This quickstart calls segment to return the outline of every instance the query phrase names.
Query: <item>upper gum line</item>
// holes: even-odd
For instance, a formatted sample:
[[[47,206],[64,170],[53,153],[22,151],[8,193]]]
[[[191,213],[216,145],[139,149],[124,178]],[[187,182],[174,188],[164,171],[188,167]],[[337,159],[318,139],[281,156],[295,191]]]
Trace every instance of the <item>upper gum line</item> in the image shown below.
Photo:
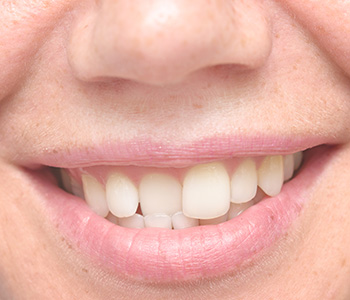
[[[147,193],[153,195],[157,190],[156,186],[151,187],[151,192],[146,192],[152,181],[168,183],[171,191],[170,195],[179,193],[182,202],[178,205],[176,201],[169,200],[170,210],[166,211],[166,204],[159,213],[171,216],[180,211],[188,217],[202,219],[214,219],[227,214],[230,207],[229,202],[242,203],[238,197],[246,197],[244,191],[248,189],[255,195],[253,186],[263,190],[268,196],[274,196],[278,194],[285,179],[286,173],[290,173],[288,180],[301,163],[302,153],[298,152],[290,155],[279,155],[250,158],[236,158],[197,165],[186,168],[146,168],[129,166],[125,167],[109,166],[98,166],[86,168],[64,169],[69,175],[70,184],[75,186],[76,192],[72,189],[74,194],[83,197],[82,193],[89,193],[87,198],[96,197],[106,198],[105,208],[93,208],[94,204],[90,205],[95,212],[105,217],[109,211],[121,218],[129,217],[135,213],[136,207],[141,200],[141,209],[151,215],[156,213],[155,205],[162,207],[162,203],[151,200],[146,200]],[[120,193],[128,192],[131,200],[123,203],[122,208],[114,198],[120,196],[115,196],[115,189]],[[242,202],[244,203],[258,201],[258,195]],[[202,209],[200,202],[203,197],[207,207],[203,208],[203,212],[196,212]],[[83,184],[85,191],[78,191]],[[242,182],[242,178],[247,178],[248,182]],[[146,207],[151,203],[151,210]],[[207,187],[213,182],[213,187]],[[216,200],[211,204],[211,198]],[[242,188],[247,184],[249,188]],[[91,202],[97,202],[93,198]],[[126,207],[130,205],[135,208]],[[89,204],[90,199],[86,199]],[[292,163],[293,167],[288,166]],[[291,171],[286,172],[287,168]],[[229,184],[229,190],[226,189]]]

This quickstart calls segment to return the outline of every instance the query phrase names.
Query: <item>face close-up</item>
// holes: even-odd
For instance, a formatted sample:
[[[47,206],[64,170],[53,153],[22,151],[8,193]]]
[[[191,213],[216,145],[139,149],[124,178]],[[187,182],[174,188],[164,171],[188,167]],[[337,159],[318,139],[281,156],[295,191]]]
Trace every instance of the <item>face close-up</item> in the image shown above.
[[[350,300],[350,2],[338,0],[216,0],[3,0],[0,6],[0,299],[129,299]]]

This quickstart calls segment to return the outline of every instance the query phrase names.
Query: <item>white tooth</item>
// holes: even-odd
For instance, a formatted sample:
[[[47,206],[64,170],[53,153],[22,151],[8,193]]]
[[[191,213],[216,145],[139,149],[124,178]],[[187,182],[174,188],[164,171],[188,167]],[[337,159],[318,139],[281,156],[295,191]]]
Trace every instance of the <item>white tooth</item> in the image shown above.
[[[294,170],[300,169],[299,168],[302,162],[303,158],[303,153],[301,152],[296,152],[298,153],[294,153]]]
[[[267,156],[263,161],[258,171],[258,184],[261,189],[269,196],[276,196],[281,190],[283,183],[283,157],[280,155],[276,156]]]
[[[286,181],[292,178],[294,170],[294,158],[293,154],[289,154],[291,155],[286,155],[284,158],[284,181]]]
[[[228,219],[230,220],[235,217],[239,215],[244,211],[253,205],[254,205],[254,201],[253,200],[246,203],[239,204],[231,203],[230,208],[228,214]]]
[[[182,188],[179,182],[173,177],[169,175],[157,173],[153,173],[147,175],[143,177],[140,183],[139,189],[140,199],[140,204],[143,215],[148,215],[157,213],[171,215],[177,212],[182,210],[182,206],[181,199]]]
[[[119,218],[118,221],[118,225],[123,227],[132,228],[143,228],[145,227],[144,222],[144,218],[142,215],[138,214],[137,214],[132,215],[132,216],[124,218]]]
[[[181,229],[193,227],[199,225],[199,223],[198,219],[196,219],[190,218],[186,216],[181,212],[176,212],[172,217],[172,224],[174,229]]]
[[[149,227],[163,228],[172,229],[172,221],[170,216],[163,214],[152,214],[144,217],[145,227],[151,228]]]
[[[184,179],[182,201],[183,199],[183,213],[189,217],[201,219],[212,219],[226,214],[229,208],[230,202],[230,179],[224,166],[220,163],[211,163],[207,164],[198,165],[189,170]]]
[[[74,195],[80,198],[85,199],[83,187],[73,178],[71,178],[71,190]]]
[[[130,179],[124,175],[119,173],[114,173],[108,177],[106,185],[106,189],[107,201],[109,209],[114,215],[120,218],[130,217],[136,213],[138,205],[138,193],[137,189]]]
[[[62,182],[63,187],[67,192],[72,193],[72,189],[70,176],[68,174],[66,170],[62,169],[60,170]]]
[[[224,222],[227,221],[228,214],[226,214],[224,215],[216,218],[210,219],[200,219],[199,222],[200,225],[216,225]]]
[[[82,177],[83,186],[85,198],[86,202],[95,213],[103,217],[105,217],[108,215],[109,211],[106,200],[106,196],[105,191],[102,185],[93,177],[89,175],[88,175],[83,174]]]
[[[118,218],[112,214],[110,213],[109,212],[106,218],[107,220],[115,224],[118,224]]]
[[[258,182],[257,175],[256,166],[254,161],[250,159],[246,159],[240,164],[233,174],[231,180],[231,202],[236,203],[244,203],[249,201],[254,198],[257,190],[257,180]]]

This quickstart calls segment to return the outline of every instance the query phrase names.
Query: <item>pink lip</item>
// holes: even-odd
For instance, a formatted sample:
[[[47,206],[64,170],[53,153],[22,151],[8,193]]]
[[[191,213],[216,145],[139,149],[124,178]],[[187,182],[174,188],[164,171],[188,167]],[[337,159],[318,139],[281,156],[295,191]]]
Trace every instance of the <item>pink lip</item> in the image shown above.
[[[66,193],[48,181],[46,174],[35,172],[30,173],[33,186],[37,188],[42,197],[52,224],[57,226],[59,235],[63,235],[74,247],[78,252],[87,257],[98,265],[111,271],[115,274],[138,280],[144,280],[160,282],[169,282],[175,280],[187,280],[226,274],[233,271],[248,260],[254,259],[258,262],[260,258],[256,255],[273,245],[291,226],[300,214],[305,203],[311,196],[310,190],[332,155],[333,149],[325,145],[311,150],[306,156],[305,162],[299,174],[291,181],[284,185],[282,191],[277,197],[266,198],[236,218],[216,226],[202,226],[178,231],[161,229],[129,229],[120,227],[92,213],[83,200]]]
[[[187,143],[172,143],[168,144],[155,141],[138,139],[134,141],[121,142],[111,141],[107,142],[103,141],[100,142],[96,141],[90,146],[86,141],[83,146],[73,150],[50,148],[46,148],[40,153],[36,154],[36,157],[30,157],[22,156],[18,162],[22,165],[31,166],[29,165],[39,166],[43,165],[64,168],[74,168],[95,165],[132,165],[148,167],[184,167],[199,163],[203,163],[206,161],[221,160],[233,157],[281,154],[288,154],[303,151],[316,145],[325,144],[333,144],[338,143],[329,138],[317,137],[279,137],[263,136],[260,134],[252,137],[242,136],[219,136],[200,139]]]

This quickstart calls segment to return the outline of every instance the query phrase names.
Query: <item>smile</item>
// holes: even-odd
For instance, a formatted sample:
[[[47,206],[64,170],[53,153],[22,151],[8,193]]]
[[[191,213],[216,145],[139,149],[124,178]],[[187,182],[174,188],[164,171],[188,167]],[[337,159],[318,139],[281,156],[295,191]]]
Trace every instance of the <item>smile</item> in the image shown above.
[[[57,231],[63,240],[84,257],[112,272],[130,280],[156,282],[186,281],[223,275],[237,270],[253,259],[257,261],[263,259],[264,251],[273,245],[291,229],[296,222],[309,198],[312,190],[337,148],[332,146],[322,145],[302,149],[298,146],[283,145],[274,151],[270,146],[263,145],[263,153],[270,149],[270,154],[240,155],[228,157],[226,149],[219,154],[212,152],[191,157],[183,155],[176,161],[166,157],[157,153],[147,160],[147,151],[129,154],[135,158],[131,163],[114,152],[114,157],[106,155],[105,148],[101,153],[97,151],[77,156],[73,151],[68,155],[55,151],[34,160],[33,165],[51,166],[27,171],[29,183],[37,192],[37,196],[42,202],[53,231]],[[226,153],[222,159],[213,157]],[[301,150],[288,152],[288,148]]]

